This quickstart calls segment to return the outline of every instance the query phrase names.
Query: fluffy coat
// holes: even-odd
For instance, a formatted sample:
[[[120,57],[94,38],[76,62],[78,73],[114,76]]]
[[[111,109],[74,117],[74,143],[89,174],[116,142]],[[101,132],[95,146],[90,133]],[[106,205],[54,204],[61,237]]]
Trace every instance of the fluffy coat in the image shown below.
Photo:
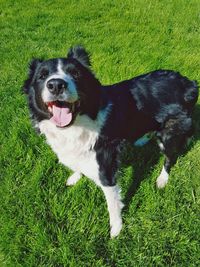
[[[122,227],[121,210],[123,206],[120,196],[120,191],[117,185],[117,173],[119,161],[120,146],[124,140],[133,142],[148,132],[155,132],[160,144],[161,149],[165,156],[165,162],[161,173],[157,180],[157,185],[160,189],[165,186],[168,180],[168,175],[171,168],[176,161],[177,157],[188,138],[192,133],[192,111],[198,97],[197,83],[192,81],[176,72],[168,70],[158,70],[113,85],[102,86],[91,70],[89,55],[83,47],[77,46],[70,49],[66,58],[59,58],[47,60],[34,59],[30,64],[28,78],[24,83],[23,90],[27,94],[30,112],[33,123],[40,133],[45,135],[48,143],[57,155],[60,162],[75,172],[68,180],[67,185],[73,185],[80,179],[82,174],[90,178],[103,190],[107,203],[110,218],[111,236],[113,237],[118,235]]]

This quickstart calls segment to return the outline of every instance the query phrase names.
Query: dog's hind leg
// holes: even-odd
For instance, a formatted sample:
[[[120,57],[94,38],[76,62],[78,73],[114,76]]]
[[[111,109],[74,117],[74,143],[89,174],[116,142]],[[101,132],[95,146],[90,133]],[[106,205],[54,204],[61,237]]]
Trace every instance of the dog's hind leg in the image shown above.
[[[75,172],[67,179],[66,184],[68,186],[72,186],[76,184],[78,182],[82,176],[83,175],[79,172]]]
[[[176,162],[178,155],[180,154],[187,143],[187,140],[190,135],[191,137],[192,127],[192,119],[186,114],[182,113],[181,115],[173,118],[168,119],[165,123],[163,129],[159,132],[157,134],[158,137],[161,142],[160,145],[161,151],[164,153],[165,157],[165,161],[161,173],[157,179],[156,183],[158,188],[164,188],[168,182],[169,174],[171,168]]]

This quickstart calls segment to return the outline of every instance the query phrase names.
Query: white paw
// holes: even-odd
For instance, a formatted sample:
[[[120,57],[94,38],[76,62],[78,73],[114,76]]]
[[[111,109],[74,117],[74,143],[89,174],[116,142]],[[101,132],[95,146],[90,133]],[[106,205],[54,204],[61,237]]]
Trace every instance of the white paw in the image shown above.
[[[111,226],[110,234],[111,238],[114,238],[118,236],[122,228],[122,221],[120,221]]]
[[[82,173],[76,172],[74,174],[70,176],[66,182],[67,187],[68,186],[72,186],[76,184],[78,182],[82,175],[80,174]]]
[[[157,179],[156,184],[157,184],[157,188],[161,189],[165,187],[168,182],[168,179],[166,179],[161,176],[160,175]]]
[[[161,189],[165,187],[168,181],[168,178],[169,176],[164,167],[164,165],[160,175],[157,179],[156,183],[158,188]]]

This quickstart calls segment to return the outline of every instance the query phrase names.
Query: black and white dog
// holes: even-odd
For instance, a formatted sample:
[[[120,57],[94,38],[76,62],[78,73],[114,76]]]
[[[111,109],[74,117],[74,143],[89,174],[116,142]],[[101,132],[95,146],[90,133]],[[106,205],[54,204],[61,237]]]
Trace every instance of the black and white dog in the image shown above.
[[[160,147],[165,156],[165,162],[160,175],[157,179],[157,188],[162,188],[167,184],[170,168],[175,162],[178,154],[192,132],[192,121],[191,114],[198,97],[197,83],[188,79],[173,71],[163,70],[154,71],[110,86],[102,86],[90,69],[90,62],[88,53],[80,45],[70,49],[66,58],[59,58],[47,60],[34,59],[30,64],[28,79],[24,82],[23,90],[28,96],[28,101],[32,120],[36,128],[45,135],[48,143],[57,155],[60,162],[75,172],[67,181],[67,185],[73,185],[81,178],[82,174],[92,179],[104,192],[109,212],[111,231],[111,237],[118,236],[122,227],[121,211],[123,206],[120,196],[120,191],[116,183],[116,178],[119,160],[120,144],[125,140],[133,142],[148,132],[155,132],[159,141]]]

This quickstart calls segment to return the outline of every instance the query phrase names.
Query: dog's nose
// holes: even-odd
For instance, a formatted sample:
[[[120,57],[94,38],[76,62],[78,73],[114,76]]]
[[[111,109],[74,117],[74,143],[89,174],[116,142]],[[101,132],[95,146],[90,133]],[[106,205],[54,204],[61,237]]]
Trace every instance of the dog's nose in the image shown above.
[[[50,92],[55,95],[58,95],[64,92],[64,91],[67,87],[67,83],[64,80],[60,79],[52,79],[47,82],[47,87]]]

